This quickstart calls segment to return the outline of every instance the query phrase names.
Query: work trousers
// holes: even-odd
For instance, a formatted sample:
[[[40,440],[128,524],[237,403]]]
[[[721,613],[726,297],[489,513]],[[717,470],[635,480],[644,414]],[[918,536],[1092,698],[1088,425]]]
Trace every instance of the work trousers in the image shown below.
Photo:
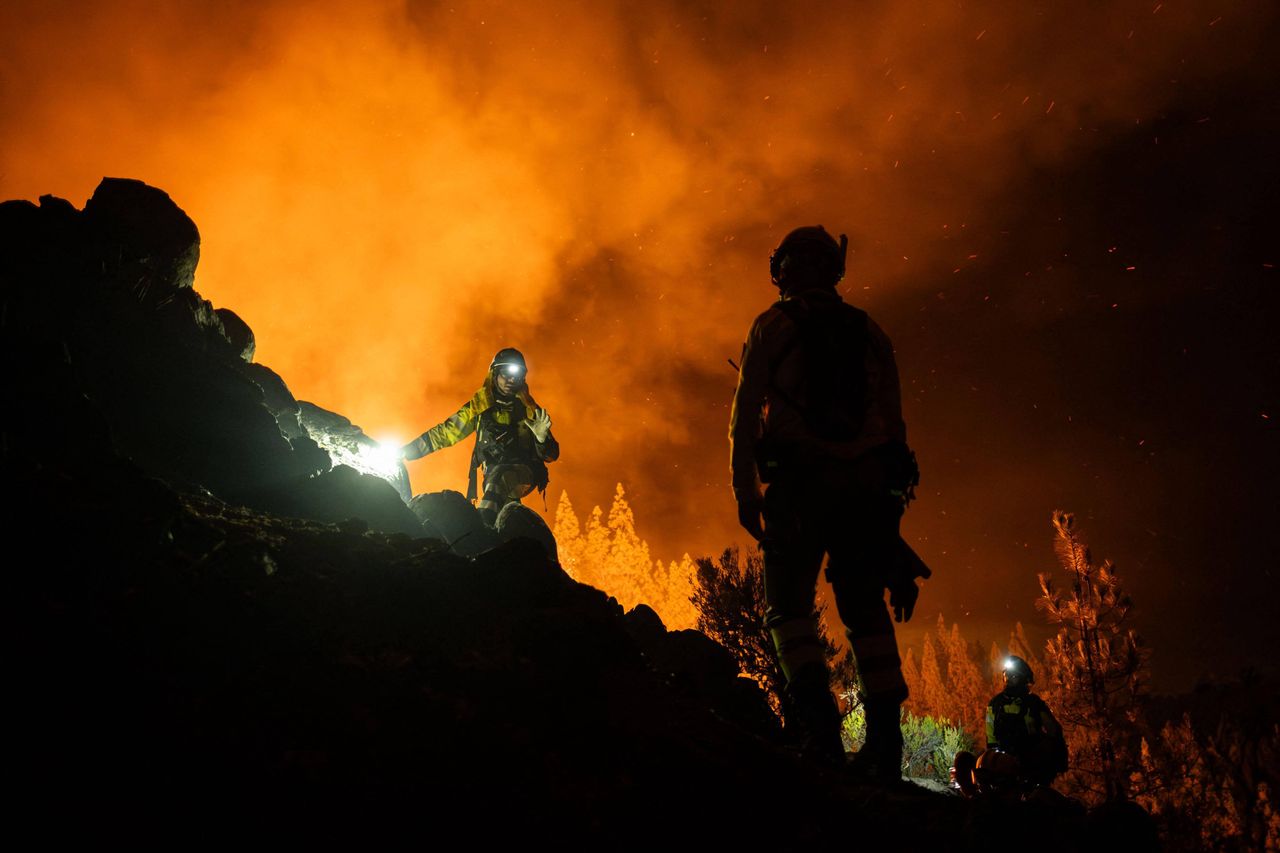
[[[828,559],[827,576],[833,587],[837,611],[846,631],[858,671],[863,702],[870,704],[900,704],[907,696],[892,621],[883,596],[899,540],[899,523],[904,509],[902,497],[891,494],[890,470],[874,452],[852,461],[824,462],[797,472],[785,472],[767,488],[764,508],[765,536],[762,542],[766,604],[766,624],[770,629],[789,683],[806,670],[826,669],[820,630],[813,617],[817,578],[825,555]]]
[[[483,497],[477,503],[477,508],[486,524],[493,525],[503,507],[512,502],[519,502],[533,490],[533,474],[531,468],[524,464],[497,464],[486,468],[485,472]]]

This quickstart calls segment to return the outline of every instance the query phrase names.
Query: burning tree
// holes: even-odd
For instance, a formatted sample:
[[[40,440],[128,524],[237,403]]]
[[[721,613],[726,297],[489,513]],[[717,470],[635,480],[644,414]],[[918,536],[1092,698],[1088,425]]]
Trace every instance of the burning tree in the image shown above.
[[[580,522],[566,492],[562,493],[556,510],[553,534],[557,543],[561,565],[575,580],[592,585],[615,597],[624,608],[631,609],[642,602],[657,611],[667,629],[676,630],[693,627],[696,617],[690,598],[694,571],[693,562],[687,554],[679,561],[664,562],[652,558],[648,544],[637,534],[634,514],[626,498],[623,486],[618,484],[607,517],[599,506],[594,507],[584,525]]]
[[[1042,593],[1036,604],[1060,630],[1045,646],[1052,698],[1071,745],[1072,769],[1067,780],[1085,794],[1111,802],[1126,799],[1127,761],[1138,739],[1139,707],[1136,701],[1144,692],[1147,654],[1137,634],[1125,625],[1133,606],[1110,560],[1095,564],[1089,550],[1080,537],[1073,514],[1055,510],[1053,517],[1058,558],[1071,577],[1069,592],[1058,590],[1048,572],[1038,575]]]

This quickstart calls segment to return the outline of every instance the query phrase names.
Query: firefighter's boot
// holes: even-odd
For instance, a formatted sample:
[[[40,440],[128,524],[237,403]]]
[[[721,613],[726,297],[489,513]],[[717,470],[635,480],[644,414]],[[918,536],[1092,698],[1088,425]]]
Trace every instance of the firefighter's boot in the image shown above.
[[[864,745],[849,762],[850,771],[857,777],[867,781],[879,783],[897,782],[901,780],[901,771],[903,739],[900,726],[900,705],[896,700],[870,699],[864,705],[866,720],[866,739]]]
[[[825,666],[807,666],[787,684],[785,712],[787,728],[792,729],[795,743],[804,756],[834,767],[844,760],[844,745],[840,734],[841,718],[836,701],[830,690],[828,674]]]

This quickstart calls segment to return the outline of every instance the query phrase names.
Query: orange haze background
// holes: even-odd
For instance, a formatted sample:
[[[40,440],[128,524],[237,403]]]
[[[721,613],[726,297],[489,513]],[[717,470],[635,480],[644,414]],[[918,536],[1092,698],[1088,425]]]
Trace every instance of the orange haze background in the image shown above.
[[[1119,557],[1139,595],[1154,588],[1125,542],[1131,509],[1096,498],[1096,477],[1048,453],[1035,476],[972,428],[960,437],[956,421],[1022,431],[1035,400],[1012,401],[968,375],[961,407],[928,408],[952,352],[921,337],[920,318],[949,298],[981,299],[999,289],[1007,321],[1033,331],[1052,322],[1061,305],[990,280],[982,264],[1012,250],[1041,267],[1056,259],[1049,237],[1009,232],[1009,209],[1034,202],[1038,186],[1159,116],[1187,80],[1245,74],[1263,37],[1264,2],[874,2],[839,4],[716,3],[276,2],[5,2],[0,17],[0,199],[55,194],[82,205],[103,175],[140,178],[167,191],[197,222],[203,242],[196,289],[242,316],[257,333],[258,359],[281,374],[298,397],[344,413],[374,436],[406,440],[450,414],[477,386],[494,351],[513,344],[527,355],[532,392],[550,409],[565,454],[552,469],[550,508],[566,488],[581,515],[623,485],[656,557],[712,553],[741,537],[728,488],[726,428],[736,358],[750,320],[773,299],[766,258],[784,233],[817,222],[851,237],[850,271],[841,292],[873,313],[898,344],[909,430],[926,475],[903,529],[938,572],[922,605],[999,639],[1016,618],[1033,622],[1034,572],[1051,567],[1049,512],[1055,505],[1098,516],[1096,550]],[[462,487],[469,453],[460,447],[411,465],[415,492]],[[1052,386],[1037,404],[1053,409]]]

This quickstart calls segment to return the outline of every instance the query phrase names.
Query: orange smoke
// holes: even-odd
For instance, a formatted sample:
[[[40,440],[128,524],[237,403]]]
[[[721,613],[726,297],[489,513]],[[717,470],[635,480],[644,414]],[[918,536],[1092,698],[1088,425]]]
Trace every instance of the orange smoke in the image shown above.
[[[196,287],[217,305],[234,308],[257,332],[258,359],[281,373],[297,396],[345,413],[373,435],[408,439],[452,412],[475,388],[496,349],[516,345],[528,356],[532,390],[552,413],[565,455],[552,469],[551,507],[562,486],[580,508],[607,501],[622,480],[656,556],[711,553],[738,537],[727,485],[726,422],[735,377],[729,367],[750,321],[773,298],[764,261],[790,227],[819,222],[852,238],[847,295],[881,318],[900,344],[917,307],[958,268],[1001,246],[1000,227],[985,211],[1034,172],[1083,155],[1158,110],[1180,57],[1209,37],[1248,41],[1248,16],[1229,17],[1223,4],[1069,3],[1058,8],[936,0],[794,10],[772,3],[435,4],[378,0],[374,2],[187,5],[131,2],[88,4],[6,3],[0,14],[0,198],[59,194],[81,205],[103,174],[141,178],[166,190],[197,222],[204,240]],[[413,465],[415,491],[462,487],[469,452],[456,448]],[[950,455],[941,424],[912,424],[912,437],[924,460]],[[903,351],[904,384],[929,368]],[[908,523],[923,538],[936,523],[926,514]]]

